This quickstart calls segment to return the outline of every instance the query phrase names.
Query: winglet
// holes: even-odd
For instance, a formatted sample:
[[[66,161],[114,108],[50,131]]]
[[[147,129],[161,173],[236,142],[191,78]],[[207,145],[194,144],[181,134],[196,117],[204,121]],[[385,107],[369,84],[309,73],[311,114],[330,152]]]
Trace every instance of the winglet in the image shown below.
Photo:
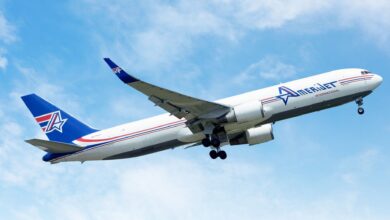
[[[108,58],[104,58],[104,60],[121,81],[122,81],[127,84],[128,84],[139,81],[140,80],[132,76],[126,72],[112,61]]]

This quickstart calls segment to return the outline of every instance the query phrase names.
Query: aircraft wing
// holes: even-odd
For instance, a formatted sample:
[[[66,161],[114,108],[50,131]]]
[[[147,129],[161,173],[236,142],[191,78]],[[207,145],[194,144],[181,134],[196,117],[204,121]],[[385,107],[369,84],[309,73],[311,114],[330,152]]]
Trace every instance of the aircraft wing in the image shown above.
[[[127,73],[108,58],[104,58],[105,61],[109,66],[118,78],[125,83],[135,89],[148,96],[150,101],[180,119],[184,117],[188,120],[195,119],[201,119],[206,120],[211,119],[215,119],[229,112],[231,108],[227,106],[212,102],[192,97],[185,95],[163,88],[157,86],[143,81]]]

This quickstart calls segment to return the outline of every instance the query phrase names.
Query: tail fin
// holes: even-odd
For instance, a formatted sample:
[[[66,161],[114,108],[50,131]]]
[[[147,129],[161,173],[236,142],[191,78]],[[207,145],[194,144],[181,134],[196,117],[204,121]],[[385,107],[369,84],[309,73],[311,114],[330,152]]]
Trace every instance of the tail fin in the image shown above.
[[[31,94],[21,97],[25,104],[28,108],[43,131],[49,139],[49,140],[54,141],[66,143],[72,143],[72,141],[83,136],[98,131],[86,125],[60,109],[35,94]]]

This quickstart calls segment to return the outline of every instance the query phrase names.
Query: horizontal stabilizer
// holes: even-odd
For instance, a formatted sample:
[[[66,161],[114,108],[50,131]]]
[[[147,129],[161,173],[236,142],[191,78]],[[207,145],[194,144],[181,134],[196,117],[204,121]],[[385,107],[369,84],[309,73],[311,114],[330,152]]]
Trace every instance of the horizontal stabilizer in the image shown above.
[[[80,150],[84,148],[81,147],[76,145],[59,142],[43,140],[41,139],[29,139],[31,140],[26,140],[26,142],[36,147],[49,153],[66,153],[75,152]]]

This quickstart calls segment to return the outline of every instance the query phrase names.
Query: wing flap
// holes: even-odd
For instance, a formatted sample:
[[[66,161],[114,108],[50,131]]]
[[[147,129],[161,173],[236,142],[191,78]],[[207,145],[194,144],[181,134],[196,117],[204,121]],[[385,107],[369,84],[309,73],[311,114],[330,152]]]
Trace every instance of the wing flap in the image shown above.
[[[150,96],[149,99],[151,101],[157,106],[161,107],[162,108],[173,115],[174,115],[179,118],[183,118],[184,117],[189,113],[186,109],[181,108],[175,105],[170,103],[170,101],[164,100],[161,99],[154,96]]]
[[[31,140],[26,140],[26,142],[40,149],[49,153],[66,153],[75,152],[80,150],[83,149],[82,147],[75,145],[59,142],[43,140],[41,139],[29,139]]]

